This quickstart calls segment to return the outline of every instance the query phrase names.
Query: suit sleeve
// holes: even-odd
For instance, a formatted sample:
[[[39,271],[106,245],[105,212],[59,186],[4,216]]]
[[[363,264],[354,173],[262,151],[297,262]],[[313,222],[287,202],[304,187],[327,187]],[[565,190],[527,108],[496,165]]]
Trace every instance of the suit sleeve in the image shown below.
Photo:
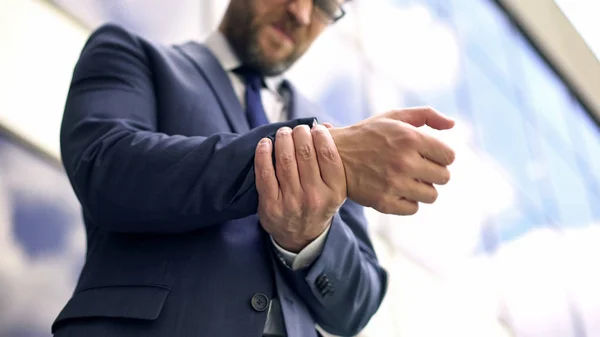
[[[141,40],[114,25],[106,25],[94,32],[86,44],[75,69],[66,104],[60,135],[62,160],[69,179],[87,217],[95,225],[110,231],[148,233],[179,233],[198,229],[256,213],[258,198],[255,186],[253,162],[255,147],[262,137],[273,136],[278,127],[312,123],[312,119],[302,119],[259,127],[246,134],[221,133],[206,137],[187,137],[157,132],[156,100],[151,74]]]
[[[282,263],[277,264],[288,283],[300,296],[311,312],[316,322],[329,333],[341,336],[352,336],[358,334],[365,326],[378,309],[387,290],[387,272],[380,266],[368,235],[363,207],[348,199],[338,213],[334,217],[321,254],[311,266],[298,270],[294,270]]]

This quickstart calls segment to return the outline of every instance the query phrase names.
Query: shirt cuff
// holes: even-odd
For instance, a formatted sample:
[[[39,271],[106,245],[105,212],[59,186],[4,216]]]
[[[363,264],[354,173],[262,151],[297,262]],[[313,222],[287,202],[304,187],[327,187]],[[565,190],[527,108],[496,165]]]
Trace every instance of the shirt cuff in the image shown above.
[[[324,244],[331,226],[331,223],[321,235],[316,238],[297,254],[286,250],[277,244],[275,240],[271,236],[271,241],[277,250],[280,256],[286,264],[294,270],[296,270],[307,267],[313,263],[320,255],[323,250]]]

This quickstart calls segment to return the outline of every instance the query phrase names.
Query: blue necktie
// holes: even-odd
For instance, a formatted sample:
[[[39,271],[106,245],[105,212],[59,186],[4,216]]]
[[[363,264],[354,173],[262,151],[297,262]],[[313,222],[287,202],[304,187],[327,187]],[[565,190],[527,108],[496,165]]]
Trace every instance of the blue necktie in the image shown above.
[[[263,84],[262,76],[257,72],[245,66],[242,66],[234,69],[234,72],[242,76],[246,85],[245,97],[246,107],[246,116],[251,129],[264,125],[269,124],[269,122],[266,116],[262,103],[260,94]]]

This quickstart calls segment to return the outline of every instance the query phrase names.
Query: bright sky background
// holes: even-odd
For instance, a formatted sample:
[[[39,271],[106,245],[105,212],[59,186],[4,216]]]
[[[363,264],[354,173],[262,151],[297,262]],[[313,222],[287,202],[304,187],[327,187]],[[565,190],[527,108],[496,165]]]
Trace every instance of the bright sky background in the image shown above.
[[[600,23],[597,18],[600,13],[600,0],[554,0],[579,32],[595,54],[598,59],[600,59],[600,34],[597,33],[600,31]]]

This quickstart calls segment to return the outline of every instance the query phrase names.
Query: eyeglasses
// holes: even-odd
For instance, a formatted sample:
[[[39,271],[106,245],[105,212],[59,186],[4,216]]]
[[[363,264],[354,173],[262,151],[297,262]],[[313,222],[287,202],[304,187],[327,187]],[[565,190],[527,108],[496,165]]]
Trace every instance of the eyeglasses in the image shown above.
[[[313,0],[314,10],[321,20],[328,24],[332,24],[342,18],[346,14],[339,0]]]

